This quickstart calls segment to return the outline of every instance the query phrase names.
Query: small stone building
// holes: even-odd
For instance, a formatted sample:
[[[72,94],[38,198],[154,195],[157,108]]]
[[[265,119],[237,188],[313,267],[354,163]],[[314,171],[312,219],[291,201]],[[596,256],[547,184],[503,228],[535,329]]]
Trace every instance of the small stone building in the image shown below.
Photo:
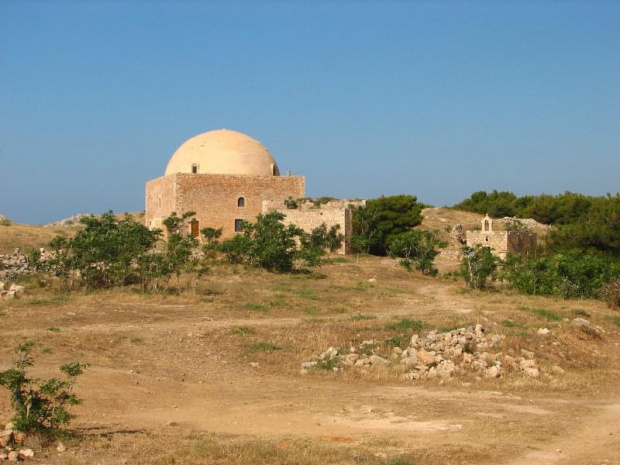
[[[481,221],[481,230],[472,231],[470,230],[466,232],[466,242],[467,246],[472,247],[479,245],[489,247],[495,255],[503,260],[507,258],[508,254],[515,253],[524,253],[536,246],[537,240],[537,234],[530,231],[493,231],[493,221],[487,214]]]
[[[190,139],[180,146],[171,158],[166,168],[165,175],[146,184],[146,225],[150,228],[163,228],[163,220],[173,212],[180,214],[193,210],[195,214],[187,232],[200,238],[200,230],[205,227],[222,228],[222,238],[228,238],[241,231],[243,221],[254,222],[259,214],[277,210],[286,215],[285,223],[293,223],[307,231],[326,223],[328,228],[336,224],[340,224],[340,231],[346,238],[341,253],[348,252],[350,244],[352,211],[349,207],[349,201],[330,201],[326,203],[304,202],[305,192],[305,178],[301,176],[282,176],[274,158],[264,145],[248,136],[235,131],[217,130],[201,134]],[[297,202],[298,208],[287,208],[288,198]]]

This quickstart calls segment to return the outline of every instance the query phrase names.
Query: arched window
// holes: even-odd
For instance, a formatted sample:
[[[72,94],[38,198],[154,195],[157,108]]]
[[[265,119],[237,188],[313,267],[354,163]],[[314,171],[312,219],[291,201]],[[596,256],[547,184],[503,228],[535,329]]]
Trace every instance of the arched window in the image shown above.
[[[243,197],[239,197],[237,202],[237,206],[240,208],[244,208],[245,206],[245,198]]]
[[[489,222],[490,221],[486,220],[484,222],[484,230],[487,231],[489,230]]]
[[[198,165],[196,164],[192,164],[191,170],[192,174],[197,174],[198,170]]]

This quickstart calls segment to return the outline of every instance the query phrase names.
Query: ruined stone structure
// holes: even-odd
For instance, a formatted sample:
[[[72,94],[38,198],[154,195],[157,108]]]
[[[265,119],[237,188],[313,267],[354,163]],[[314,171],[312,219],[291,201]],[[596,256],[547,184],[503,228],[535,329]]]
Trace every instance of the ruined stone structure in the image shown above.
[[[267,200],[263,202],[263,210],[265,213],[273,211],[278,211],[286,215],[284,222],[286,224],[293,224],[307,231],[311,230],[325,224],[329,230],[332,226],[337,226],[340,232],[344,237],[343,245],[338,253],[343,254],[347,254],[351,253],[352,222],[353,214],[353,208],[364,205],[366,201],[357,199],[353,200],[342,200],[332,199],[324,201],[309,199],[298,199],[293,201],[277,201]]]
[[[481,231],[466,231],[466,242],[467,246],[472,247],[479,245],[489,247],[495,255],[502,259],[506,259],[509,253],[524,253],[535,246],[537,241],[537,234],[530,231],[493,231],[493,221],[487,214],[481,221]]]
[[[305,196],[305,179],[301,176],[280,176],[280,171],[274,158],[264,145],[248,136],[234,131],[218,130],[204,133],[189,139],[171,157],[163,177],[147,182],[146,187],[146,225],[150,228],[162,228],[164,219],[174,212],[180,215],[191,210],[196,213],[189,227],[189,232],[196,237],[200,237],[200,229],[207,227],[222,228],[222,238],[228,238],[241,230],[243,221],[253,222],[258,214],[276,210],[281,211],[287,216],[285,223],[293,223],[307,231],[324,223],[329,227],[336,224],[341,226],[340,231],[347,239],[340,253],[348,251],[350,243],[352,214],[348,201],[331,201],[316,208],[312,202],[306,203],[301,201]],[[297,209],[288,209],[285,203],[287,199],[299,200]]]

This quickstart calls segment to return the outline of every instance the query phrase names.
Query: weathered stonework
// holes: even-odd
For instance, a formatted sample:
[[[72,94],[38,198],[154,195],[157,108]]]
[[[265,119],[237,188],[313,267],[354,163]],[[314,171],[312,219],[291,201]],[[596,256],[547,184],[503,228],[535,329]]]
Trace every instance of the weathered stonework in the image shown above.
[[[353,200],[330,200],[326,202],[321,202],[317,200],[307,199],[295,200],[296,208],[289,208],[284,201],[265,200],[263,203],[263,212],[266,213],[274,211],[279,211],[287,216],[284,220],[284,224],[293,224],[308,232],[324,223],[329,230],[332,226],[339,226],[339,232],[344,236],[343,246],[337,252],[341,254],[347,254],[351,253],[352,220],[353,216],[353,208],[358,206],[365,205],[365,201],[357,199]]]
[[[173,212],[180,214],[193,210],[196,214],[193,218],[198,222],[197,229],[208,227],[222,228],[222,238],[231,237],[235,232],[235,220],[255,221],[257,215],[263,212],[263,201],[269,199],[285,199],[289,197],[299,198],[305,195],[305,178],[297,176],[262,176],[215,174],[191,174],[177,173],[149,181],[146,186],[146,225],[150,228],[161,228],[163,220]]]
[[[536,246],[537,240],[537,234],[530,231],[493,231],[492,225],[493,221],[488,215],[481,221],[482,225],[481,231],[466,231],[466,242],[467,246],[472,247],[479,245],[491,248],[492,253],[503,260],[511,253],[524,253]]]

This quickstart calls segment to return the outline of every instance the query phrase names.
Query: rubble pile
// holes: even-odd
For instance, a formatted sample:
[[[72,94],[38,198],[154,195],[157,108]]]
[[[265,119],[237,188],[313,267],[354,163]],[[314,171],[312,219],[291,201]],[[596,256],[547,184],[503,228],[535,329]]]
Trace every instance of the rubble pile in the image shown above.
[[[532,352],[521,350],[521,356],[515,357],[497,351],[501,341],[506,337],[501,335],[487,336],[482,325],[478,325],[446,332],[430,331],[423,337],[413,335],[407,348],[394,347],[387,359],[374,353],[377,341],[364,341],[358,346],[347,349],[330,347],[315,361],[302,363],[302,374],[313,368],[327,368],[339,371],[348,368],[367,368],[375,366],[384,366],[401,372],[406,379],[415,380],[433,378],[448,378],[469,373],[474,373],[487,378],[499,378],[511,373],[517,373],[530,378],[540,378],[540,369]]]

